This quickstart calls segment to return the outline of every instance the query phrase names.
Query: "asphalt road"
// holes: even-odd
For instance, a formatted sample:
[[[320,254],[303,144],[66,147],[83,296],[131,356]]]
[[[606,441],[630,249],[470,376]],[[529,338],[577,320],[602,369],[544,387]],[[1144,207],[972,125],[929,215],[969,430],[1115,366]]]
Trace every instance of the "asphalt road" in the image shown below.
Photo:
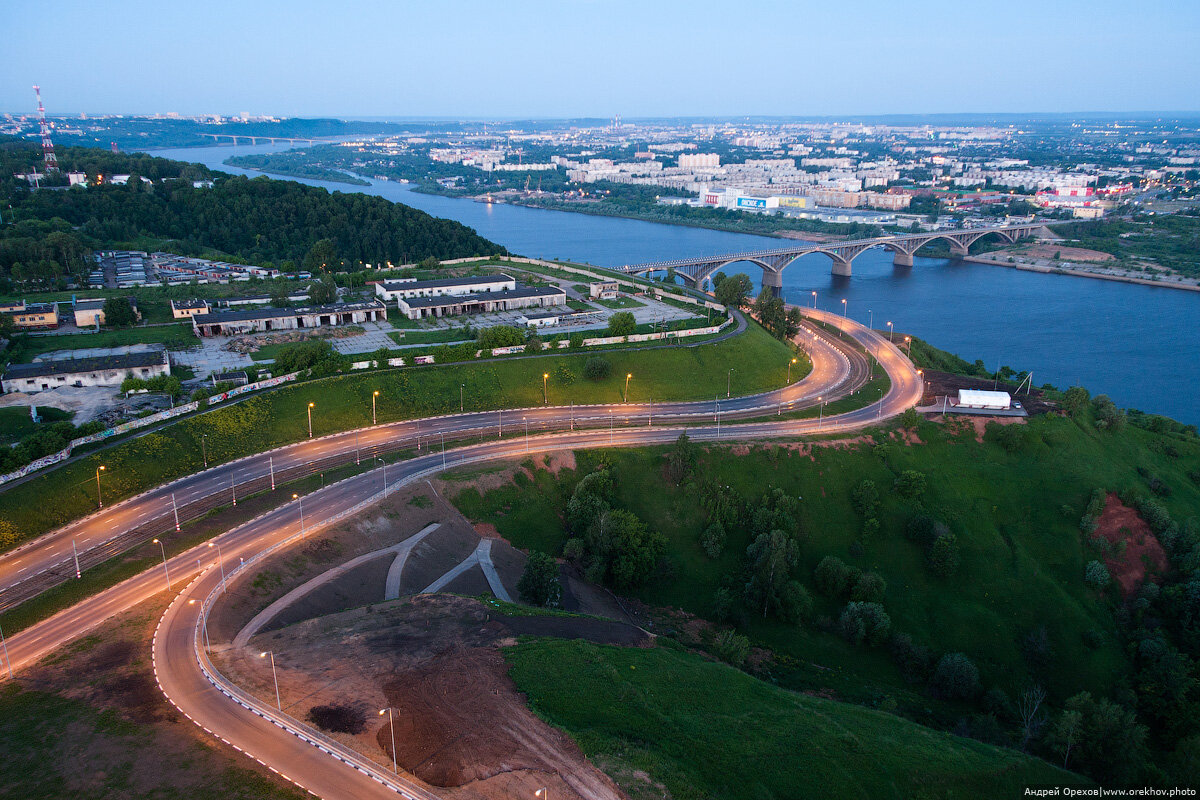
[[[799,338],[812,359],[814,369],[804,378],[776,391],[741,397],[716,397],[713,401],[615,405],[549,406],[459,414],[385,424],[308,440],[213,467],[119,502],[25,544],[0,558],[0,611],[6,610],[57,584],[76,577],[76,557],[82,570],[176,528],[176,513],[182,523],[202,516],[212,509],[286,481],[406,447],[440,447],[444,439],[499,437],[499,433],[537,435],[548,431],[586,427],[632,427],[652,422],[657,425],[713,419],[723,421],[802,409],[857,389],[869,378],[869,368],[863,353],[816,328],[806,328]]]
[[[395,786],[414,799],[432,796],[400,776],[388,787],[388,770],[369,763],[332,742],[309,743],[315,736],[294,720],[228,686],[206,663],[202,612],[243,559],[248,561],[302,534],[299,501],[272,510],[251,521],[170,560],[171,590],[178,593],[162,618],[153,643],[154,668],[160,687],[171,703],[199,725],[304,788],[326,798],[397,797]],[[643,445],[673,441],[684,428],[665,424],[645,425],[643,413],[621,406],[631,424],[504,439],[492,439],[447,451],[425,452],[385,469],[374,469],[302,497],[306,530],[378,499],[382,493],[453,465],[512,458],[551,450]],[[771,420],[732,425],[724,424],[724,415],[736,413],[722,408],[720,423],[706,421],[686,429],[689,436],[700,442],[748,440],[856,430],[905,411],[919,400],[922,388],[919,375],[905,356],[884,338],[857,324],[828,313],[807,311],[807,315],[837,324],[876,357],[891,377],[891,389],[877,404],[822,420]],[[166,571],[156,567],[102,592],[12,637],[6,645],[14,670],[21,669],[111,617],[168,589]],[[820,339],[814,354],[814,380],[805,388],[801,382],[780,392],[729,401],[742,416],[761,417],[779,402],[809,402],[826,387],[854,380],[855,362],[831,340]],[[713,413],[712,404],[673,404],[675,417],[694,422]],[[224,490],[223,482],[203,483],[204,474],[183,481],[188,491]],[[372,429],[393,436],[416,435],[412,422]],[[293,447],[346,447],[346,434]],[[549,421],[561,418],[561,409],[532,409],[522,413]],[[426,422],[437,430],[464,422],[464,414]],[[119,512],[131,516],[153,492]],[[608,408],[592,408],[587,414],[608,421]]]

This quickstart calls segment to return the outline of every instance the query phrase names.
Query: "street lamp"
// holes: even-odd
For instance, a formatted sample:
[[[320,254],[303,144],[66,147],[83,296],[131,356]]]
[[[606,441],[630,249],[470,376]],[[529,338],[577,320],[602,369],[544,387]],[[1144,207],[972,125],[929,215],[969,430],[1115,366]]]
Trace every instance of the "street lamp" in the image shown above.
[[[206,545],[210,548],[216,547],[218,554],[218,559],[222,577],[222,591],[225,592],[227,588],[225,575],[223,567],[223,556],[219,544],[211,541]]]
[[[822,427],[823,421],[823,409],[825,402],[821,396],[817,398],[820,404],[819,409],[819,414],[818,431]]]
[[[868,326],[872,331],[873,329],[873,311],[869,309],[868,311],[869,315],[869,326]]]
[[[817,293],[816,291],[812,291],[811,293],[813,300],[813,308],[816,309],[816,305]]]
[[[847,298],[842,298],[841,302],[843,306],[843,316],[846,317],[847,315]]]
[[[308,428],[309,438],[313,438],[312,423],[312,410],[314,406],[314,402],[310,402],[307,407],[308,419]]]
[[[792,358],[788,365],[787,382],[790,386],[790,373],[792,365],[797,364],[797,358]]]
[[[543,373],[544,404],[548,405],[548,389],[547,387],[548,373]]]
[[[98,501],[99,508],[103,508],[103,503],[101,491],[100,473],[106,469],[104,465],[100,465],[96,471],[96,477]]]
[[[172,589],[171,584],[165,551],[165,545],[158,538],[154,538],[151,542],[160,544],[160,548],[162,551],[164,570],[166,576],[167,586],[169,591]]]
[[[892,341],[893,339],[894,330],[892,321],[887,321],[887,325],[889,328],[889,341]]]
[[[624,402],[628,403],[628,393],[629,383],[632,376],[631,373],[627,373],[624,392]]]
[[[260,658],[267,657],[269,656],[271,664],[277,702],[277,710],[281,711],[281,703],[278,682],[276,669],[272,651],[260,652]]]
[[[374,390],[372,397],[372,423],[373,425],[377,424],[376,407],[376,400],[379,395],[379,390]]]
[[[379,711],[379,715],[381,716],[387,711],[389,718],[389,726],[391,733],[392,749],[394,773],[398,774],[398,768],[396,754],[393,714],[392,706]]]
[[[203,460],[204,468],[207,469],[206,442],[207,434],[202,434],[202,456]]]
[[[731,378],[733,370],[732,368],[728,370],[727,379],[727,398],[731,397]]]
[[[525,450],[527,453],[529,449],[528,436],[528,424],[527,417],[522,416],[522,419],[524,423],[525,429]]]
[[[465,384],[460,384],[460,413],[464,412],[464,396]]]
[[[911,352],[911,335],[906,335],[904,340],[906,345],[906,351],[910,356]]]
[[[305,530],[304,526],[304,522],[302,502],[302,498],[298,494],[294,493],[293,495],[293,499],[298,501],[299,509],[299,514],[301,530],[301,534]]]

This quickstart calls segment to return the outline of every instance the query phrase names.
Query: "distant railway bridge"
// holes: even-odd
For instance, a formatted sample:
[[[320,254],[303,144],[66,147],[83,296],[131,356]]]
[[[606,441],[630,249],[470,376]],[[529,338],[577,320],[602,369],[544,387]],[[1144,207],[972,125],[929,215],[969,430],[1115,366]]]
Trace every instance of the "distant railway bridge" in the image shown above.
[[[698,287],[715,272],[733,263],[747,261],[756,264],[763,271],[762,286],[771,288],[777,296],[782,288],[782,271],[801,257],[815,253],[823,253],[831,258],[833,275],[850,276],[853,259],[868,250],[879,246],[893,253],[894,264],[898,266],[912,266],[914,256],[919,249],[936,240],[948,241],[953,256],[966,256],[970,246],[983,237],[993,235],[1009,243],[1033,236],[1055,222],[1033,222],[1022,224],[892,235],[863,239],[837,241],[815,244],[799,244],[784,248],[670,260],[622,266],[617,269],[628,274],[637,275],[672,270],[688,284]]]

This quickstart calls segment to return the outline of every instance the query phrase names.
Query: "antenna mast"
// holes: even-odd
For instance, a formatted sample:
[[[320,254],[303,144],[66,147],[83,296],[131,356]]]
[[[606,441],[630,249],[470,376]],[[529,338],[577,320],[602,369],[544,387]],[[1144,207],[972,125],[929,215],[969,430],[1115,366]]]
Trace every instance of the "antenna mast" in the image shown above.
[[[41,140],[44,154],[44,163],[46,173],[57,171],[59,167],[50,136],[50,129],[47,122],[44,107],[40,93],[40,85],[33,86],[37,98]]]

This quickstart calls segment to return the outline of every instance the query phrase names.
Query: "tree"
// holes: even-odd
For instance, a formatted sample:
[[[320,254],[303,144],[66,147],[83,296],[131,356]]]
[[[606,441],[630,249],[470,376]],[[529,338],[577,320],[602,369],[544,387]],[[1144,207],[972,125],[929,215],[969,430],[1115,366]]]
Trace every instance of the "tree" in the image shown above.
[[[341,264],[336,245],[332,239],[322,238],[315,242],[305,255],[303,261],[304,270],[313,273],[328,273],[336,270]]]
[[[618,312],[611,315],[608,322],[607,333],[610,336],[627,336],[633,334],[636,329],[636,322],[634,316],[631,312]]]
[[[784,589],[779,615],[786,621],[798,624],[809,618],[812,612],[813,602],[806,588],[799,581],[793,580],[788,582]]]
[[[754,607],[761,607],[764,618],[770,613],[779,613],[783,607],[784,591],[790,576],[790,572],[799,561],[799,546],[788,534],[779,529],[758,536],[747,549],[750,565],[751,577],[746,586],[747,601]]]
[[[1138,723],[1134,712],[1107,699],[1094,700],[1090,693],[1082,692],[1065,701],[1063,715],[1072,712],[1079,715],[1078,719],[1058,717],[1053,726],[1048,744],[1067,759],[1071,753],[1075,753],[1077,767],[1099,782],[1124,786],[1133,783],[1138,777],[1144,763],[1147,729]],[[1067,738],[1072,742],[1068,753]]]
[[[839,628],[844,638],[853,644],[875,646],[886,641],[890,632],[890,618],[880,603],[852,601],[845,606],[839,619]]]
[[[610,557],[610,568],[613,584],[620,589],[631,589],[641,586],[650,578],[666,550],[666,539],[661,533],[653,532],[633,514],[622,510],[606,512],[602,525],[605,529],[605,540],[611,544]]]
[[[979,672],[973,662],[963,653],[947,653],[938,662],[933,675],[933,686],[945,697],[956,700],[966,700],[975,697],[979,692]]]
[[[1023,751],[1030,741],[1036,737],[1044,721],[1044,716],[1041,711],[1041,706],[1046,696],[1045,690],[1039,686],[1035,686],[1023,692],[1018,704],[1017,710],[1021,723],[1022,737],[1020,747]]]
[[[1126,420],[1125,415],[1113,402],[1107,395],[1097,395],[1092,401],[1093,411],[1096,427],[1102,430],[1116,431],[1122,428]]]
[[[571,349],[578,349],[583,347],[584,341],[584,337],[583,333],[578,331],[570,334],[568,342]]]
[[[509,347],[522,344],[525,338],[524,332],[514,326],[500,325],[491,327],[481,328],[478,333],[476,339],[478,346],[482,349],[490,350],[503,347]]]
[[[132,326],[137,322],[137,317],[129,298],[116,296],[108,298],[105,302],[103,310],[105,325],[109,327],[120,328]]]
[[[707,527],[702,533],[700,537],[700,544],[706,555],[710,558],[715,559],[720,557],[726,540],[726,533],[724,528],[718,520]]]
[[[682,484],[695,465],[697,459],[696,448],[686,433],[681,433],[667,455],[667,469],[669,477],[677,485]]]
[[[738,308],[745,305],[753,286],[751,279],[744,273],[738,273],[724,279],[716,288],[714,294],[716,301],[730,308]]]
[[[559,570],[557,562],[550,555],[534,550],[529,556],[517,587],[519,594],[526,602],[545,607],[556,607],[560,606],[562,589],[559,577]]]
[[[874,482],[865,478],[854,487],[851,494],[853,506],[858,513],[865,517],[873,517],[880,501],[880,494]]]
[[[1103,563],[1097,560],[1092,560],[1086,565],[1084,578],[1086,583],[1096,589],[1101,589],[1107,586],[1111,579],[1109,571]]]
[[[927,481],[924,473],[914,470],[904,470],[895,480],[893,489],[903,497],[910,500],[918,498],[925,490]]]
[[[916,429],[921,419],[919,412],[914,408],[910,407],[904,411],[901,417],[901,425],[907,430],[912,431]]]
[[[723,661],[735,667],[740,667],[746,660],[749,654],[750,646],[748,638],[738,634],[733,629],[728,629],[718,634],[714,641],[714,649],[718,657]]]
[[[1063,396],[1062,405],[1063,409],[1072,417],[1078,416],[1088,405],[1090,401],[1090,394],[1087,389],[1083,387],[1076,386],[1068,389]]]
[[[325,279],[316,281],[310,284],[308,294],[309,301],[315,305],[327,305],[335,303],[337,298],[337,285],[331,277]]]
[[[590,380],[599,381],[608,377],[611,372],[611,363],[605,359],[598,356],[592,356],[585,362],[583,370],[584,377]]]
[[[955,534],[947,533],[938,537],[929,548],[927,552],[927,564],[930,571],[935,576],[943,579],[953,576],[956,572],[960,564],[959,548]]]
[[[823,558],[816,568],[814,575],[818,590],[828,597],[837,599],[845,596],[849,590],[852,578],[851,569],[840,559],[831,555]],[[853,579],[857,581],[857,575]]]
[[[886,583],[883,578],[873,572],[864,572],[858,579],[851,590],[850,596],[853,601],[878,603],[882,601],[886,590]]]

